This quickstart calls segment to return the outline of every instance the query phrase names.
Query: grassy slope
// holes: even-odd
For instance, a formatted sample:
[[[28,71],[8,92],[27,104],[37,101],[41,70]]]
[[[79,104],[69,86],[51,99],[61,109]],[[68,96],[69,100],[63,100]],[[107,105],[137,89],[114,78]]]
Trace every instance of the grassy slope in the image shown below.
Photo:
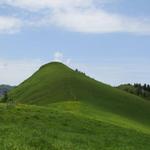
[[[30,78],[23,83],[12,91],[11,94],[14,99],[22,103],[31,104],[42,105],[44,106],[56,102],[60,102],[68,100],[80,101],[94,106],[95,107],[100,110],[106,111],[111,113],[116,114],[134,121],[138,122],[147,126],[150,126],[150,118],[149,120],[150,112],[150,102],[144,100],[136,96],[127,93],[104,84],[94,80],[80,73],[75,72],[66,66],[60,63],[51,63],[44,66]]]
[[[0,127],[0,149],[5,150],[149,150],[150,146],[150,132],[144,133],[150,129],[146,128],[144,130],[144,126],[138,126],[138,123],[133,124],[132,120],[127,120],[121,117],[107,112],[99,111],[89,105],[85,104],[81,102],[69,101],[71,102],[64,102],[56,103],[52,104],[47,107],[24,105],[18,105],[14,108],[10,109],[6,109],[6,106],[1,104],[0,107],[0,120],[1,118]],[[97,112],[95,116],[96,110]]]

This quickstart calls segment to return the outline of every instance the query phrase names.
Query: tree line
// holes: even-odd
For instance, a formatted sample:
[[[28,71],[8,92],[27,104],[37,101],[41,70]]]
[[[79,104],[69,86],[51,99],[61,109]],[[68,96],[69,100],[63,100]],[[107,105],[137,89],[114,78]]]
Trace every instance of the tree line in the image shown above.
[[[7,108],[14,107],[15,105],[15,103],[12,97],[9,96],[7,91],[5,91],[3,97],[1,98],[1,102],[4,103],[6,103]]]
[[[139,95],[146,97],[147,95],[146,96],[147,92],[150,92],[150,85],[149,84],[145,84],[143,85],[139,83],[136,83],[133,85],[136,89],[136,94]]]

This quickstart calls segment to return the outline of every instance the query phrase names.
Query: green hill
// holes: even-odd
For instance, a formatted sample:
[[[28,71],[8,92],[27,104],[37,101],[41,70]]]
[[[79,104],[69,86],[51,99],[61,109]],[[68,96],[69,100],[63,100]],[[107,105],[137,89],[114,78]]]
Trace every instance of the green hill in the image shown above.
[[[39,105],[48,105],[55,102],[68,101],[72,100],[77,101],[81,101],[95,106],[99,109],[103,109],[103,110],[111,112],[140,121],[149,125],[150,125],[150,119],[149,121],[150,111],[150,103],[143,100],[138,97],[129,94],[116,89],[110,86],[104,84],[88,77],[82,73],[74,71],[63,64],[55,62],[51,63],[43,66],[34,74],[20,85],[13,90],[12,89],[11,95],[14,99],[21,103]]]
[[[71,150],[69,149],[78,150],[149,150],[150,146],[150,102],[138,97],[97,81],[78,71],[73,70],[61,63],[53,62],[43,66],[34,74],[20,85],[11,91],[8,95],[18,104],[15,108],[5,109],[5,105],[0,104],[0,117],[2,121],[0,124],[0,133],[0,138],[2,149],[10,149],[9,146],[12,148],[22,150],[26,149],[27,150],[37,149],[42,150]]]

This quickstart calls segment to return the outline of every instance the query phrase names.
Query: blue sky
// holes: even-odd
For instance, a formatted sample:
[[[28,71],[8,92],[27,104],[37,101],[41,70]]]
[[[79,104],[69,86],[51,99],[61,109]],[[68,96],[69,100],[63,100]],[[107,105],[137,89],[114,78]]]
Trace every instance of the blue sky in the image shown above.
[[[0,3],[0,84],[10,84],[15,85],[20,83],[36,71],[41,65],[54,60],[60,61],[74,68],[78,68],[96,79],[111,85],[117,85],[121,83],[132,83],[137,82],[146,83],[150,83],[150,58],[150,8],[149,10],[150,0],[136,0],[132,1],[128,0],[61,0],[2,0]]]

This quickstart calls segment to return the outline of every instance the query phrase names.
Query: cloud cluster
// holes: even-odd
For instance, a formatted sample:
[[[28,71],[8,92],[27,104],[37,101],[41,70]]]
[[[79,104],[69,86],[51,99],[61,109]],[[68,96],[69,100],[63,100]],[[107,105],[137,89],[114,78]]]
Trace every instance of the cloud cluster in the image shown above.
[[[0,16],[0,33],[13,33],[19,31],[22,25],[22,22],[18,19],[14,17]]]
[[[45,10],[46,10],[46,14],[40,18],[36,20],[27,20],[28,23],[26,23],[27,26],[34,27],[38,25],[41,26],[47,25],[49,26],[53,25],[71,31],[75,32],[90,33],[106,33],[121,32],[130,33],[141,34],[150,35],[150,21],[149,19],[141,18],[134,18],[129,16],[125,16],[121,14],[117,13],[118,14],[114,13],[107,12],[105,8],[106,7],[108,2],[112,2],[112,5],[116,5],[114,4],[119,0],[109,0],[111,1],[105,0],[1,0],[0,5],[8,5],[12,7],[16,7],[22,9],[31,13],[37,13],[37,14],[41,13]],[[104,3],[105,7],[103,7],[97,7],[102,5]]]
[[[67,65],[70,65],[71,59],[69,58],[64,57],[64,54],[62,52],[58,51],[55,52],[53,58],[54,56],[53,61],[60,62],[61,62]]]
[[[81,8],[89,6],[92,4],[93,0],[1,0],[0,4],[4,4],[16,7],[18,7],[32,11],[37,11],[43,9],[68,9],[76,7],[80,7]]]
[[[122,32],[126,32],[144,34],[150,34],[150,21],[144,21],[136,19],[118,15],[119,14],[112,14],[102,10],[89,9],[85,11],[80,11],[74,10],[65,12],[61,12],[61,11],[54,14],[51,19],[54,24],[60,27],[63,27],[69,30],[78,32],[91,33],[103,33]]]

